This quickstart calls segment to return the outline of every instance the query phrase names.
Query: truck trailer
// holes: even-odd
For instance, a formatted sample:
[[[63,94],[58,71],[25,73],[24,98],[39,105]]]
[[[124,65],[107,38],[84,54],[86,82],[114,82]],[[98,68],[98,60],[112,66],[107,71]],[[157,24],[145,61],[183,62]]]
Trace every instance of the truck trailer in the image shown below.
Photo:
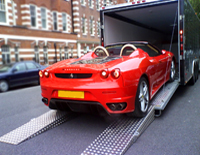
[[[162,110],[163,110],[178,87],[180,85],[185,85],[189,82],[194,85],[198,79],[200,51],[200,21],[191,5],[188,0],[143,0],[141,1],[133,1],[133,2],[115,5],[105,6],[100,10],[101,45],[104,46],[114,43],[118,42],[141,41],[146,41],[151,43],[157,46],[158,48],[170,51],[175,55],[176,59],[176,79],[173,83],[169,83],[162,87],[164,88],[158,92],[152,104],[155,105],[155,109],[160,116]]]

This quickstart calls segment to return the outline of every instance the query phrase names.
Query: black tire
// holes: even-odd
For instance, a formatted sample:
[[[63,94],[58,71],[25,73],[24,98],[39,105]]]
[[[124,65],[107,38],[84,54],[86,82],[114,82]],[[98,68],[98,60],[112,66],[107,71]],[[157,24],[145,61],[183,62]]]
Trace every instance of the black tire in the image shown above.
[[[196,82],[198,80],[199,72],[199,66],[197,62],[196,67]]]
[[[195,62],[193,69],[193,73],[192,77],[189,82],[189,84],[194,85],[196,81],[196,77],[197,73],[196,74],[197,71],[196,70],[197,66],[196,68],[196,64]]]
[[[176,70],[175,65],[175,61],[173,59],[171,63],[170,74],[170,80],[168,81],[173,82],[175,79]]]
[[[4,92],[8,91],[9,87],[9,85],[7,81],[5,80],[1,80],[0,83],[0,92]]]
[[[135,109],[133,113],[128,114],[129,116],[142,117],[146,116],[149,106],[149,85],[147,79],[145,77],[141,77],[137,90],[135,101]]]

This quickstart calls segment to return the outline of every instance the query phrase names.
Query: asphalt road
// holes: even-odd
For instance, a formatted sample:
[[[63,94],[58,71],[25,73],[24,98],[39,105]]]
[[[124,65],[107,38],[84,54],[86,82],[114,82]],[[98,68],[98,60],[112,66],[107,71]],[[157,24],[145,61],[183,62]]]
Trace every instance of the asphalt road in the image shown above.
[[[156,118],[153,122],[130,148],[125,155],[169,155],[200,155],[200,80],[193,86],[180,86],[159,118]],[[82,114],[80,114],[57,127],[47,131],[33,138],[18,145],[13,145],[0,142],[0,155],[25,155],[29,154],[34,155],[80,155],[108,126],[114,119],[107,119],[97,116]],[[29,87],[18,88],[4,93],[0,93],[0,137],[7,133],[28,122],[32,119],[37,117],[49,111],[49,109],[41,103],[40,86],[27,86]]]

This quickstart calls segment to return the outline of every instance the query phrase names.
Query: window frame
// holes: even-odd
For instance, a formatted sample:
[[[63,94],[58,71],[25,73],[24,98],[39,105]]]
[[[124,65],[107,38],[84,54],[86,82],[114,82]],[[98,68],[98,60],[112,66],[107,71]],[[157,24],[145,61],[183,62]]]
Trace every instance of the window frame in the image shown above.
[[[93,17],[90,17],[90,22],[89,20],[90,24],[90,35],[93,36],[94,36],[94,21]]]
[[[14,47],[15,58],[15,62],[19,62],[20,58],[19,60],[19,47],[17,46]]]
[[[89,8],[93,8],[92,1],[93,0],[88,0],[88,2]]]
[[[64,54],[65,56],[64,57],[65,59],[69,59],[69,47],[65,46],[64,49]]]
[[[85,36],[86,32],[86,18],[84,17],[82,17],[82,22],[81,20],[82,24],[82,34],[84,34]]]
[[[96,9],[99,10],[100,8],[99,0],[96,0]]]
[[[3,64],[8,64],[12,62],[10,48],[10,46],[6,45],[2,45],[1,48],[2,60]],[[5,50],[4,52],[4,49],[8,49],[8,51]],[[5,61],[4,59],[5,56]]]
[[[35,46],[34,48],[35,62],[40,63],[40,57],[39,50],[39,46]]]
[[[83,6],[87,5],[86,4],[85,0],[80,0],[81,5]]]
[[[49,63],[48,56],[48,48],[49,47],[45,46],[43,48],[43,54],[44,64],[48,64]]]
[[[41,14],[41,23],[42,29],[47,29],[47,9],[43,7],[40,8]],[[45,23],[45,27],[43,27],[43,19]],[[42,10],[44,10],[45,11],[43,15]],[[45,17],[42,16],[45,15]]]
[[[100,37],[101,31],[100,21],[97,21],[97,36]]]
[[[37,6],[36,6],[32,4],[30,4],[30,23],[32,28],[37,28],[38,24],[37,23]],[[32,16],[31,11],[31,7],[34,7],[35,8],[34,12],[35,10],[35,17]],[[35,27],[32,23],[32,18],[36,18],[34,19],[35,23]]]
[[[67,28],[68,24],[67,13],[63,12],[62,15],[62,28],[64,32],[68,32],[68,26]],[[64,22],[63,18],[64,20],[63,14],[65,17],[65,22],[66,20],[65,24]],[[64,24],[66,28],[64,31]]]
[[[58,12],[54,11],[52,12],[53,24],[53,29],[54,31],[58,31]],[[56,21],[54,18],[54,14],[56,14]],[[55,22],[56,24],[56,30],[55,27]]]
[[[7,18],[7,13],[6,0],[2,0],[3,2],[4,3],[0,3],[1,4],[0,7],[0,12],[3,13],[4,13],[5,21],[0,21],[0,24],[7,24],[8,19]]]

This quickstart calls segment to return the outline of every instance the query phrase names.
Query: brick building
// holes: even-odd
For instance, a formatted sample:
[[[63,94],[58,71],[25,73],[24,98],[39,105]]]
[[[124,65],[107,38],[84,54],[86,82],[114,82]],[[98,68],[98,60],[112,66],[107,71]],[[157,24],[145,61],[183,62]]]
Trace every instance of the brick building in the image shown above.
[[[119,0],[111,2],[111,0],[0,0],[0,65],[2,64],[24,60],[33,60],[42,64],[50,64],[71,57],[79,57],[95,47],[95,46],[99,45],[100,40],[100,24],[99,9],[105,4],[109,5],[112,4],[123,3],[127,1],[123,0]]]

